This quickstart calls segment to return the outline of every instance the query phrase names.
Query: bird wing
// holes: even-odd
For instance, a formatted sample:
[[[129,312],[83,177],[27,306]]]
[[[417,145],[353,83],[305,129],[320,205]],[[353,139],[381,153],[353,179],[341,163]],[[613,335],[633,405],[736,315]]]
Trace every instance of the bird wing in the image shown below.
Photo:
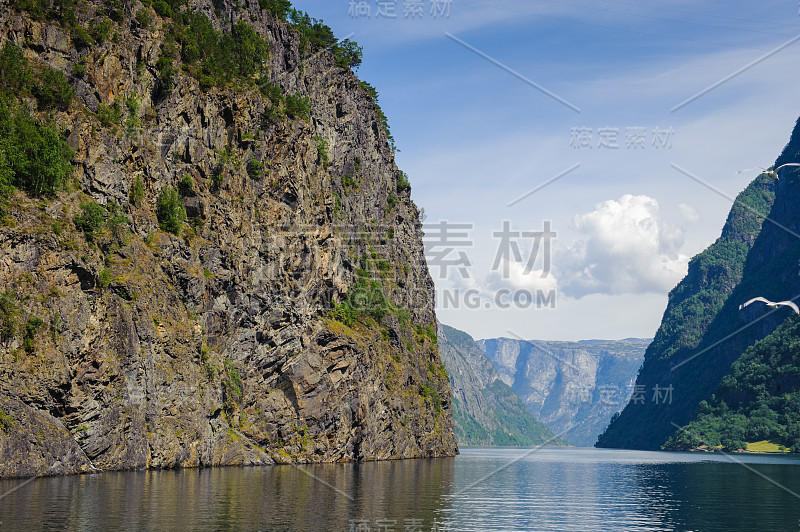
[[[772,302],[762,297],[756,297],[742,304],[739,308],[742,309],[753,303],[757,301],[759,301],[763,302],[767,304],[771,304]]]
[[[755,167],[746,169],[738,171],[737,170],[737,174],[739,174],[755,170],[761,170],[762,172],[766,172],[766,169],[762,167]]]
[[[797,304],[796,304],[792,301],[781,301],[783,302],[778,302],[777,305],[780,305],[787,306],[793,309],[796,313],[800,315],[800,309]]]
[[[775,171],[779,170],[782,168],[792,166],[792,167],[796,167],[800,166],[800,163],[787,163],[785,164],[784,164],[775,169]]]

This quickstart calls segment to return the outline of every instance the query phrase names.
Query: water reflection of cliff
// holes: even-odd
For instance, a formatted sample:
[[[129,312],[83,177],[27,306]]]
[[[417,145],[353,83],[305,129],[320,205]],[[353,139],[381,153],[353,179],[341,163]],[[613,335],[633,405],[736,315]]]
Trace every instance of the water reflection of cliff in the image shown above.
[[[0,509],[0,521],[3,529],[97,529],[110,527],[157,530],[241,529],[254,530],[316,530],[347,531],[359,523],[368,524],[371,530],[384,530],[387,524],[397,531],[415,523],[427,530],[441,520],[444,498],[453,486],[453,458],[424,460],[252,468],[229,468],[197,470],[129,472],[34,480],[6,496]],[[20,485],[24,481],[0,481],[0,488],[3,492]]]
[[[308,530],[373,532],[417,530],[461,530],[613,531],[694,530],[710,531],[797,530],[800,514],[799,460],[782,457],[734,457],[748,462],[739,465],[720,455],[639,452],[564,448],[519,449],[503,448],[468,448],[457,458],[372,463],[169,471],[126,472],[24,481],[0,481],[0,495],[16,487],[0,503],[0,530],[93,530],[97,529],[144,530]]]
[[[733,457],[748,460],[746,465],[732,463],[725,456],[581,449],[553,449],[465,448],[455,462],[454,486],[442,510],[451,518],[452,530],[533,530],[550,531],[573,530],[598,531],[634,530],[700,530],[707,531],[796,530],[800,519],[800,500],[786,490],[800,494],[800,478],[795,461],[782,458],[758,457]]]
[[[800,480],[795,467],[782,464],[767,464],[737,463],[716,455],[717,463],[671,463],[635,468],[636,479],[642,495],[638,505],[638,512],[649,515],[669,530],[797,530],[800,520]]]

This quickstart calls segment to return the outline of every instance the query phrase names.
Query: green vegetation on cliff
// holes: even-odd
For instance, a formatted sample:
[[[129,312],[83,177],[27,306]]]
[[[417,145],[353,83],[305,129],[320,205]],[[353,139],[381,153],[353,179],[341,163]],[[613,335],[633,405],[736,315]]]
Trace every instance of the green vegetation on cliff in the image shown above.
[[[34,69],[23,55],[21,49],[7,42],[0,52],[0,213],[16,187],[36,196],[47,196],[53,194],[64,186],[72,173],[71,161],[73,153],[66,143],[63,135],[56,125],[43,123],[32,116],[27,106],[21,102],[21,97],[28,95],[35,96],[40,109],[69,108],[73,93],[63,74],[46,67]]]
[[[687,422],[700,400],[709,397],[736,355],[712,351],[712,347],[740,326],[737,311],[739,302],[730,298],[742,278],[748,254],[759,232],[764,219],[752,211],[768,214],[775,196],[773,181],[761,176],[740,194],[730,213],[722,234],[717,241],[690,261],[687,276],[670,292],[668,306],[653,342],[648,348],[636,384],[646,392],[646,400],[637,404],[629,403],[598,439],[598,447],[609,447],[658,449],[675,429],[672,423]],[[666,404],[651,400],[655,387],[668,388],[673,385],[672,401]],[[678,365],[690,358],[695,364]],[[698,352],[703,354],[692,359]]]
[[[259,6],[264,10],[272,14],[281,19],[285,20],[291,8],[291,2],[288,0],[259,0]]]
[[[180,49],[179,54],[184,69],[199,80],[203,90],[224,86],[234,79],[252,83],[256,76],[263,74],[268,56],[269,45],[247,22],[237,21],[228,32],[220,32],[215,30],[211,22],[204,14],[196,12],[186,12],[175,17],[172,29]],[[175,57],[176,53],[168,50],[169,56]]]
[[[551,431],[528,412],[524,404],[510,386],[497,379],[481,392],[490,406],[490,412],[499,424],[493,431],[486,431],[487,437],[469,437],[467,424],[464,431],[460,430],[459,421],[454,412],[454,419],[456,423],[456,436],[459,442],[474,445],[489,444],[499,446],[513,446],[564,445],[564,441],[555,436]],[[466,421],[472,417],[465,412],[460,421]]]
[[[418,210],[407,193],[398,193],[398,170],[371,99],[348,68],[357,66],[359,49],[345,42],[308,40],[301,54],[301,32],[328,34],[318,20],[302,29],[280,19],[290,15],[289,2],[262,1],[270,13],[229,0],[200,4],[174,0],[149,0],[141,3],[16,0],[0,12],[6,46],[0,56],[0,180],[5,211],[0,222],[0,255],[6,258],[0,280],[0,370],[6,377],[0,399],[0,477],[70,473],[92,469],[173,468],[444,456],[458,453],[452,425],[452,398],[436,344],[433,284],[425,265]],[[359,160],[358,184],[343,192],[340,178]]]
[[[730,373],[724,377],[719,387],[709,401],[702,401],[696,418],[671,437],[663,447],[669,450],[688,450],[704,445],[711,447],[720,447],[725,450],[736,450],[746,448],[746,444],[766,440],[790,448],[794,452],[800,452],[800,319],[793,315],[773,333],[749,348],[731,367]]]
[[[361,85],[365,92],[370,95],[375,105],[377,113],[388,140],[393,151],[397,151],[394,140],[394,138],[391,134],[387,116],[384,113],[379,104],[379,94],[376,88],[367,82],[365,81],[360,81]],[[398,181],[398,190],[401,189],[400,181]],[[407,179],[404,185],[408,184]],[[401,174],[406,178],[405,174]]]
[[[687,276],[669,293],[669,305],[652,345],[648,351],[647,360],[654,356],[665,360],[685,349],[693,349],[699,345],[711,322],[722,308],[736,283],[741,279],[749,250],[765,219],[753,213],[768,213],[774,201],[775,194],[771,179],[762,177],[755,181],[738,196],[720,238],[710,247],[691,259]]]
[[[768,392],[773,385],[781,385],[784,393],[791,380],[786,382],[782,373],[785,369],[774,351],[769,355],[757,355],[768,346],[758,342],[775,332],[790,312],[785,309],[771,314],[760,303],[740,310],[738,306],[753,297],[761,296],[774,300],[790,299],[800,292],[797,264],[800,259],[800,242],[796,237],[800,224],[794,214],[800,189],[800,179],[795,171],[783,171],[780,180],[761,174],[738,196],[719,239],[690,262],[688,275],[670,294],[669,303],[660,328],[646,355],[636,383],[649,394],[643,404],[629,404],[600,437],[597,446],[608,447],[659,449],[669,438],[668,448],[685,448],[700,445],[699,439],[707,439],[710,445],[739,449],[744,442],[771,438],[794,446],[792,420],[782,416],[787,411],[782,402],[793,398],[772,392],[762,396],[750,389],[732,393],[739,386],[754,386],[745,376],[749,370],[736,361],[743,355],[771,361],[759,370],[758,377]],[[795,127],[790,141],[775,164],[794,162],[800,154],[800,123]],[[656,386],[671,391],[670,402],[660,404],[650,398]],[[689,430],[670,438],[677,427],[688,424],[696,417]]]
[[[453,392],[453,413],[456,437],[460,444],[471,445],[522,446],[553,445],[565,445],[563,441],[557,437],[528,411],[522,401],[511,388],[500,379],[492,365],[472,338],[466,333],[445,325],[439,325],[439,349],[449,375]]]
[[[0,208],[8,199],[15,186],[34,196],[51,195],[64,186],[72,172],[72,151],[66,144],[61,133],[56,126],[44,124],[32,117],[27,109],[22,105],[14,105],[0,99]]]
[[[186,220],[186,214],[182,198],[177,187],[166,186],[160,193],[157,199],[157,207],[156,214],[161,230],[175,234],[179,234],[182,222]]]
[[[331,28],[320,19],[312,18],[308,13],[293,9],[288,9],[288,18],[301,35],[300,52],[304,54],[322,49],[329,51],[334,55],[337,66],[356,69],[361,65],[363,49],[355,42],[347,39],[340,41],[335,37]]]
[[[21,311],[17,301],[17,295],[9,290],[4,290],[0,295],[0,341],[4,341],[14,336],[18,330],[19,324],[19,318]]]

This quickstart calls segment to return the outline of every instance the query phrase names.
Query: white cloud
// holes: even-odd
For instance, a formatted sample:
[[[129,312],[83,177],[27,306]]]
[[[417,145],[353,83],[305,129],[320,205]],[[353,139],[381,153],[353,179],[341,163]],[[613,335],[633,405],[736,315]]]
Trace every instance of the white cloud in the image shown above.
[[[553,251],[551,271],[546,273],[541,269],[543,249],[539,249],[535,269],[526,272],[527,263],[502,259],[498,268],[481,280],[471,279],[471,288],[490,298],[502,290],[537,292],[555,290],[567,297],[579,299],[592,294],[618,295],[625,294],[666,293],[686,274],[689,257],[679,252],[684,243],[684,235],[681,229],[664,221],[657,201],[649,196],[625,194],[617,200],[608,200],[597,205],[593,211],[575,216],[572,227],[582,236],[563,246],[558,246]]]
[[[487,286],[492,289],[497,290],[507,288],[515,291],[522,290],[533,292],[539,291],[548,292],[551,290],[557,289],[558,285],[557,279],[552,272],[546,272],[542,269],[533,269],[526,273],[526,264],[520,262],[510,261],[503,258],[499,270],[491,272],[487,278]],[[507,271],[508,275],[503,274]]]
[[[679,250],[683,243],[683,232],[679,228],[662,221],[658,201],[648,196],[626,194],[618,200],[609,200],[597,205],[594,211],[575,217],[575,227],[585,237],[573,242],[553,259],[562,292],[566,295],[578,298],[591,294],[612,294],[662,292],[669,290],[687,272],[688,256],[681,254]]]
[[[688,221],[692,223],[698,222],[701,218],[701,214],[696,208],[691,205],[684,203],[678,204],[678,208],[683,217]]]
[[[666,303],[666,294],[684,274],[686,257],[704,249],[718,237],[732,203],[670,167],[673,161],[733,197],[754,177],[736,171],[757,165],[769,166],[785,144],[797,117],[795,68],[800,50],[795,43],[672,114],[669,109],[748,64],[793,35],[751,35],[732,30],[711,35],[685,24],[646,29],[668,38],[645,37],[639,24],[620,27],[619,42],[641,43],[657,53],[619,55],[600,46],[591,53],[574,53],[569,43],[580,42],[584,25],[566,29],[563,54],[548,46],[547,34],[526,30],[531,38],[520,35],[515,25],[493,20],[479,32],[453,19],[446,29],[579,106],[582,114],[572,112],[513,78],[502,84],[503,72],[487,75],[495,67],[444,37],[407,50],[421,66],[415,76],[393,77],[367,65],[364,71],[385,94],[383,102],[402,150],[397,161],[411,174],[415,200],[426,207],[432,219],[475,222],[472,286],[491,299],[493,291],[520,283],[489,274],[498,246],[489,236],[508,217],[517,229],[539,229],[542,220],[551,220],[558,235],[550,279],[559,281],[558,309],[495,310],[444,309],[442,319],[483,337],[506,335],[509,328],[529,336],[553,339],[622,336],[651,336],[655,331]],[[599,228],[573,225],[574,214],[602,210],[595,204],[631,192],[658,199],[660,206],[649,227],[631,232],[648,236],[633,249],[614,248],[614,239],[598,236]],[[570,127],[621,127],[636,126],[674,128],[674,147],[669,150],[625,150],[577,150],[570,147]],[[576,162],[582,167],[509,209],[508,203]],[[698,12],[719,12],[711,3],[687,4],[658,3],[647,5]],[[726,14],[746,19],[754,14],[752,5],[730,8]],[[660,241],[676,235],[662,220],[681,226],[684,232],[671,247]],[[776,5],[760,14],[787,12],[788,4]],[[390,74],[397,70],[395,54],[384,61]],[[755,25],[750,28],[779,34],[781,27]],[[700,44],[680,37],[721,43]],[[428,59],[440,57],[441,67]],[[524,56],[524,50],[541,50]],[[433,96],[447,94],[447,101]],[[437,280],[439,290],[448,286]]]

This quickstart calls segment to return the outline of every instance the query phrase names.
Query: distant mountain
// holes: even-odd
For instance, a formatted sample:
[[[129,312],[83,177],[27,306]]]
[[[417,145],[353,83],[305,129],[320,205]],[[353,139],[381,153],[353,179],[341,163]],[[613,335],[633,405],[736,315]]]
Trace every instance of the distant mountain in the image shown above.
[[[773,310],[759,302],[739,310],[741,304],[758,295],[777,301],[799,297],[800,223],[797,207],[800,202],[800,172],[791,166],[782,170],[779,179],[765,173],[757,177],[736,199],[719,239],[690,261],[688,274],[670,294],[668,306],[654,341],[647,351],[637,384],[652,394],[646,401],[629,404],[597,442],[600,447],[658,449],[668,441],[668,448],[686,448],[698,443],[735,449],[749,442],[774,439],[788,448],[800,442],[800,434],[795,429],[800,401],[794,394],[800,389],[800,378],[795,361],[798,339],[791,321],[792,311],[786,308]],[[800,120],[789,143],[775,163],[775,167],[800,160]],[[655,388],[669,391],[669,401],[655,401]],[[676,429],[692,422],[685,430],[675,435]]]
[[[510,386],[524,402],[529,412],[544,423],[555,433],[571,444],[582,446],[592,446],[613,415],[625,405],[633,390],[633,383],[650,339],[630,339],[618,341],[594,340],[578,342],[526,341],[506,338],[478,340],[477,343],[492,363],[503,381]]]
[[[470,445],[525,446],[550,445],[565,445],[548,428],[528,412],[524,404],[509,386],[502,381],[492,365],[475,342],[468,334],[440,323],[438,331],[438,343],[441,356],[448,373],[453,397],[453,410],[456,438],[459,444]]]

